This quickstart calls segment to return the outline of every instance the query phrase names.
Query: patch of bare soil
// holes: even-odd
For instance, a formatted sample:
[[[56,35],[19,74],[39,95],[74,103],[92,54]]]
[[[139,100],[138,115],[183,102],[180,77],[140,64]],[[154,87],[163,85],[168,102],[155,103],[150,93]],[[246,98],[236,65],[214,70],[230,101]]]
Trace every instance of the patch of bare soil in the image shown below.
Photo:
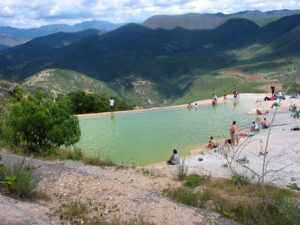
[[[252,76],[247,78],[247,81],[252,81],[250,82],[262,80],[266,79],[266,77],[261,75],[259,76]]]
[[[242,72],[242,70],[241,69],[237,69],[235,70],[231,70],[223,71],[223,74],[234,75]]]

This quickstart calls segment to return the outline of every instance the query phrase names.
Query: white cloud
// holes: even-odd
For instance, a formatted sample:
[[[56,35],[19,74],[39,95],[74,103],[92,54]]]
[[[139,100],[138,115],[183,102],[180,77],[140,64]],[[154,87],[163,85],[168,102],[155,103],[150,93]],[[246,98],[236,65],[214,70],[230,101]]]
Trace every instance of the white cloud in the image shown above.
[[[20,27],[28,27],[37,26],[45,24],[58,23],[66,23],[70,24],[86,20],[105,20],[116,23],[123,22],[141,22],[153,15],[162,14],[179,14],[192,12],[197,13],[217,13],[215,12],[231,13],[246,10],[260,10],[264,11],[286,9],[300,9],[300,1],[298,0],[210,0],[33,0],[29,1],[19,0],[7,0],[5,1],[0,1],[0,26],[6,25]]]

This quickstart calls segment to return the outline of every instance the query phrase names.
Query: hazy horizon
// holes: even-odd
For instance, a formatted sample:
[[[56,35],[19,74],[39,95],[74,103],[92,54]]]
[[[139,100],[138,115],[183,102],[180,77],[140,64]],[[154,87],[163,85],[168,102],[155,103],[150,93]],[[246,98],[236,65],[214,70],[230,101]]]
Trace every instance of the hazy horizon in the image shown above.
[[[199,13],[203,14],[208,13],[214,14],[219,13],[229,14],[242,11],[251,10],[259,10],[264,12],[268,11],[285,9],[294,10],[300,9],[300,3],[293,0],[282,1],[280,0],[246,0],[242,1],[234,0],[117,0],[113,1],[105,0],[80,0],[75,2],[70,0],[44,0],[40,1],[34,0],[30,2],[24,2],[20,0],[10,0],[12,1],[0,2],[0,26],[7,26],[21,28],[30,28],[39,27],[44,25],[57,24],[66,24],[71,25],[87,21],[99,20],[114,23],[131,23],[129,22],[141,23],[151,16],[158,15],[176,15],[190,13]]]

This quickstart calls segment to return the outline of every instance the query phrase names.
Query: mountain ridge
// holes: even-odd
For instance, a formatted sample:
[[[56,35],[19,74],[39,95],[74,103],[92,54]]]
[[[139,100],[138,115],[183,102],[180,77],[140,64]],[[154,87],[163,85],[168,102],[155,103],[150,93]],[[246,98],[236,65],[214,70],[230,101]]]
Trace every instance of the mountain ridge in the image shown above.
[[[280,19],[261,28],[252,21],[240,18],[231,19],[214,30],[189,30],[182,28],[176,28],[171,30],[159,29],[151,29],[138,24],[128,24],[113,31],[100,35],[89,35],[68,45],[57,48],[41,44],[50,36],[38,39],[39,43],[35,39],[25,44],[6,50],[0,54],[0,61],[4,61],[0,66],[0,73],[4,74],[5,79],[17,78],[17,80],[22,80],[43,70],[56,68],[81,73],[106,83],[123,97],[129,99],[135,99],[133,103],[137,105],[145,105],[149,107],[154,103],[163,102],[168,103],[188,93],[196,80],[202,80],[201,76],[207,76],[223,68],[229,68],[246,63],[250,65],[258,64],[266,59],[274,61],[286,56],[291,57],[300,55],[299,46],[299,37],[300,15],[294,15]],[[216,86],[230,87],[215,79]],[[252,90],[245,86],[244,90]]]
[[[88,29],[95,29],[105,31],[110,31],[119,27],[124,24],[116,24],[105,21],[86,21],[84,22],[72,25],[62,24],[56,24],[46,25],[36,28],[29,28],[27,29],[10,27],[0,26],[0,34],[6,36],[6,39],[0,37],[0,44],[8,47],[12,47],[17,45],[22,44],[35,38],[44,36],[52,34],[59,32],[77,32],[82,31]]]
[[[270,21],[278,19],[285,16],[297,14],[300,14],[300,10],[289,10],[285,9],[283,10],[276,10],[263,12],[258,10],[250,10],[242,11],[235,13],[228,14],[218,13],[214,14],[208,13],[203,14],[197,13],[189,13],[177,15],[155,15],[149,18],[143,22],[143,25],[153,29],[160,28],[168,29],[172,29],[176,27],[182,27],[186,29],[213,29],[227,21],[228,19],[235,18],[243,18],[253,20],[259,25],[264,25]]]

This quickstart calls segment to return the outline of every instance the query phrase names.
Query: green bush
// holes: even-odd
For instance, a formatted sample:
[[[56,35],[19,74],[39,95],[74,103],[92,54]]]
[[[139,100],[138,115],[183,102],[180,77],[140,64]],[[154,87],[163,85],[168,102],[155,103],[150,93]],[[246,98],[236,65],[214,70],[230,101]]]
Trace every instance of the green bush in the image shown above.
[[[286,224],[297,225],[295,224],[300,224],[300,205],[297,206],[299,207],[295,207],[295,204],[290,204],[285,202],[285,203],[280,204],[278,208],[279,214],[283,215],[286,220]]]
[[[82,160],[83,158],[83,154],[81,149],[77,147],[74,147],[74,150],[68,150],[67,153],[67,158],[72,160],[79,161],[77,160]]]
[[[184,185],[189,187],[194,188],[198,186],[203,183],[206,183],[210,178],[210,177],[205,175],[201,176],[197,174],[192,174],[186,177],[186,183],[185,181]]]
[[[59,101],[64,100],[62,101],[69,100],[71,104],[71,109],[72,113],[76,114],[95,113],[102,112],[106,112],[110,111],[109,103],[109,99],[106,95],[102,95],[100,96],[96,94],[88,94],[82,91],[78,91],[76,92],[72,92],[70,93],[66,96],[59,95],[56,100]],[[112,97],[115,101],[115,108],[114,106],[115,111],[125,110],[129,110],[134,108],[134,106],[129,104],[125,101],[124,100],[120,100],[116,97]]]
[[[82,157],[84,163],[90,165],[97,165],[103,167],[109,166],[108,167],[116,166],[116,163],[110,160],[101,160],[101,158],[100,154],[94,154],[92,155],[84,155],[83,158]]]
[[[177,180],[182,181],[187,177],[188,167],[185,163],[185,160],[182,161],[182,162],[177,165],[177,170],[174,175],[174,178]]]
[[[2,180],[3,182],[6,174],[7,169],[8,169],[6,165],[2,164],[0,164],[0,183]]]
[[[192,192],[192,191],[185,188],[177,188],[175,189],[165,189],[163,190],[163,194],[183,204],[189,205],[192,206],[198,206],[199,199],[198,194]]]
[[[197,174],[192,174],[188,176],[187,175],[186,181],[184,185],[189,187],[194,188],[200,185],[201,181],[201,177]]]
[[[36,168],[32,166],[29,164],[25,164],[25,159],[24,159],[20,162],[15,163],[12,167],[7,167],[7,168],[5,172],[5,177],[3,181],[1,181],[1,183],[6,185],[10,191],[15,192],[16,192],[19,197],[29,196],[35,189],[38,185],[39,181],[40,182],[41,178],[39,177],[33,178],[33,174]]]
[[[237,174],[237,173],[233,175],[232,174],[230,182],[234,183],[235,184],[245,185],[250,183],[251,181],[251,180],[247,175],[243,174]]]
[[[284,82],[283,87],[285,91],[289,86],[288,92],[286,94],[290,95],[297,94],[300,92],[300,84],[298,83],[297,83],[293,82],[295,83],[290,84],[292,83],[285,83]]]
[[[9,106],[6,114],[5,115],[3,127],[3,134],[13,146],[24,145],[29,152],[39,153],[45,149],[53,146],[58,147],[62,145],[69,146],[77,142],[80,137],[79,119],[71,114],[70,105],[69,101],[63,101],[53,102],[44,94],[40,92],[34,95],[30,95],[26,98],[20,100],[20,101]]]

